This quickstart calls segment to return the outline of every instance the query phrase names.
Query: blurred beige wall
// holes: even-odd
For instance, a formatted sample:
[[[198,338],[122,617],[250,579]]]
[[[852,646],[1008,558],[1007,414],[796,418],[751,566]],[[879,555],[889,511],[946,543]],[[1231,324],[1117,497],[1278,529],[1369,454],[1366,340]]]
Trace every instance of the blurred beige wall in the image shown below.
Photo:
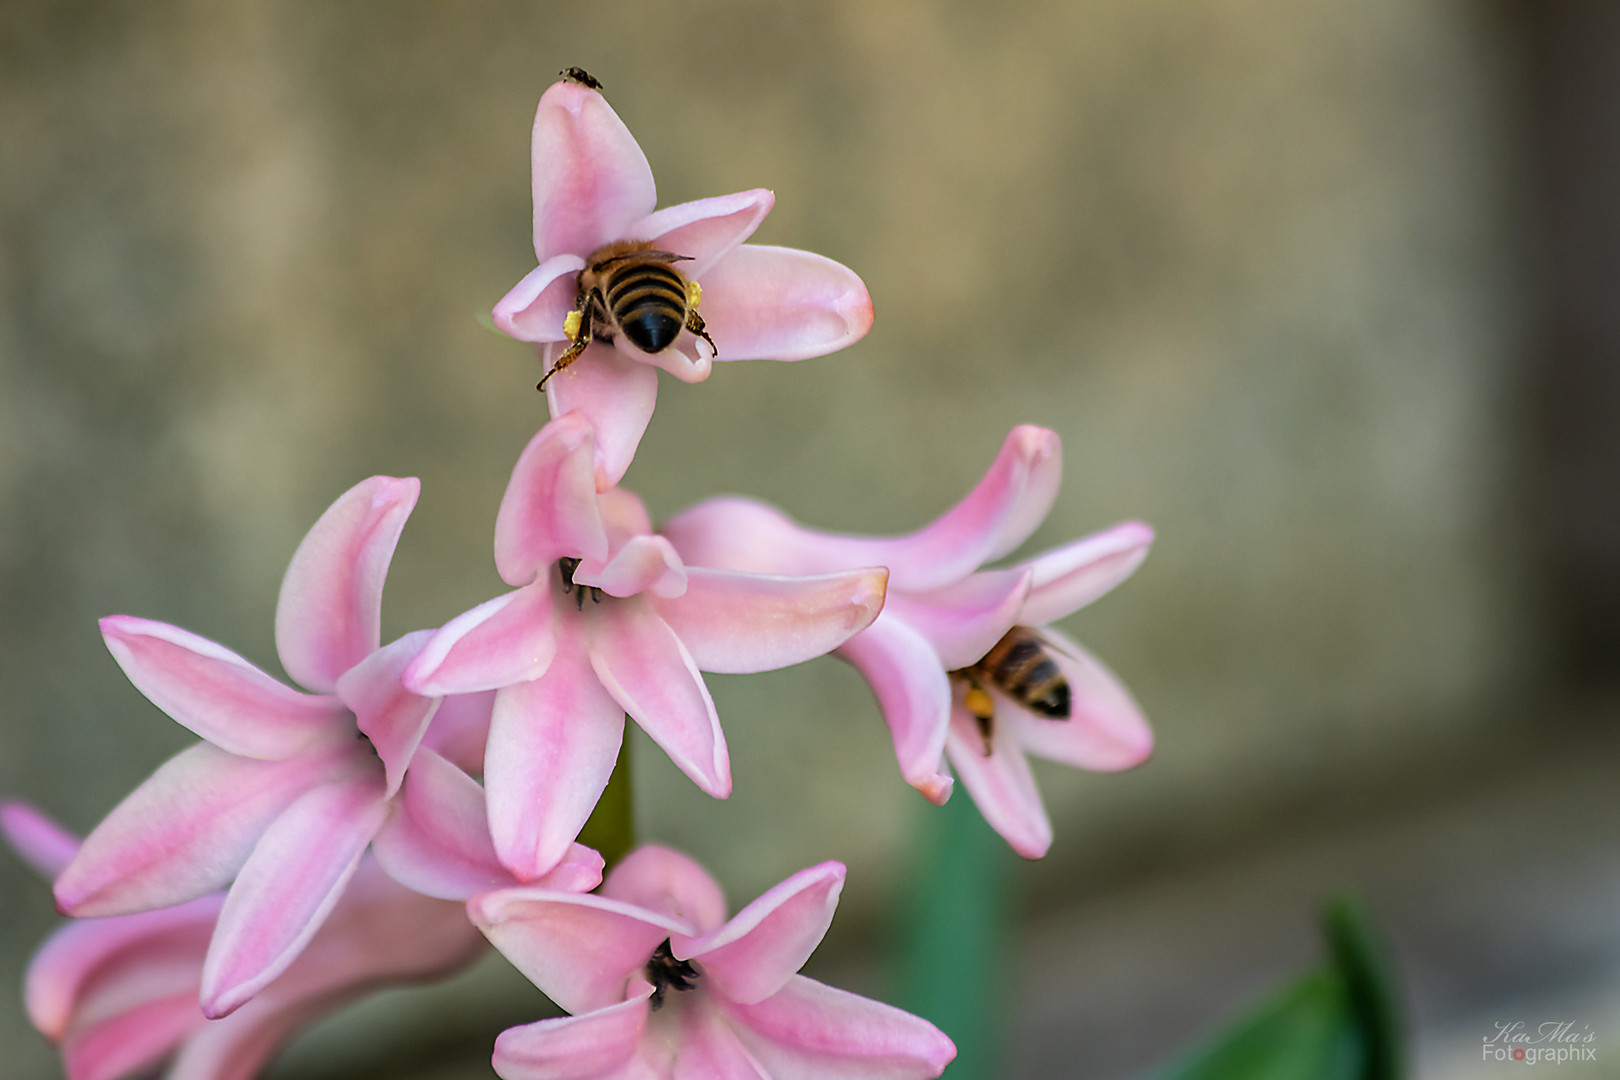
[[[1537,630],[1524,605],[1519,530],[1508,509],[1518,424],[1504,380],[1521,331],[1512,222],[1511,95],[1496,27],[1462,2],[948,2],[469,4],[11,3],[0,11],[0,784],[85,829],[188,737],[130,689],[99,643],[95,617],[121,611],[181,623],[276,671],[270,624],[279,576],[300,536],[335,495],[373,472],[424,479],[385,597],[385,633],[436,625],[500,590],[489,551],[494,512],[515,455],[544,419],[533,356],[474,320],[531,266],[527,143],[534,101],[561,67],[594,72],[652,161],[662,204],[763,185],[779,200],[758,239],[823,251],[864,275],[879,313],[871,337],[843,354],[793,365],[723,365],[700,387],[663,381],[661,407],[628,480],[660,516],[720,490],[758,494],[823,527],[896,532],[924,524],[976,481],[1013,423],[1040,422],[1064,436],[1067,485],[1034,550],[1131,516],[1153,522],[1161,541],[1135,580],[1065,625],[1127,679],[1157,724],[1161,749],[1150,767],[1121,778],[1041,773],[1058,825],[1057,859],[1077,860],[1157,828],[1217,829],[1277,794],[1395,765],[1416,748],[1476,735],[1537,680]],[[898,779],[871,698],[850,669],[826,660],[785,674],[711,680],[733,748],[736,796],[711,804],[653,753],[641,753],[640,803],[649,832],[715,864],[735,900],[824,857],[851,863],[850,905],[886,898],[918,800]],[[44,893],[0,859],[0,983],[9,985],[52,918]],[[0,988],[0,1046],[26,1045],[35,1076],[47,1058]]]

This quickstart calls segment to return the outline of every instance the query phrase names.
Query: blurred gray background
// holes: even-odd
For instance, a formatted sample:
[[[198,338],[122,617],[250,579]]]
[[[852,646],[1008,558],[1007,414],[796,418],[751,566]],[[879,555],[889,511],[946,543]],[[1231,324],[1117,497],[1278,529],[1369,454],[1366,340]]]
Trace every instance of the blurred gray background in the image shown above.
[[[1022,919],[1009,960],[1007,1077],[1135,1077],[1317,956],[1314,905],[1339,890],[1362,894],[1393,944],[1425,1077],[1482,1076],[1478,1044],[1498,1020],[1570,1019],[1598,1031],[1599,1075],[1620,1075],[1620,794],[1611,663],[1620,626],[1619,305],[1620,18],[1611,4],[1425,0],[978,2],[305,4],[166,0],[140,5],[9,0],[0,10],[0,786],[84,830],[190,737],[131,689],[100,644],[95,618],[117,612],[175,621],[272,669],[275,590],[295,544],[335,495],[371,473],[421,476],[424,490],[390,573],[384,635],[438,624],[501,589],[489,554],[494,513],[514,457],[545,418],[533,354],[476,321],[531,265],[528,140],[535,99],[565,65],[590,69],[651,160],[662,205],[763,185],[779,200],[757,239],[821,251],[863,274],[878,310],[873,333],[848,352],[799,364],[723,364],[698,387],[662,380],[660,407],[627,481],[660,517],[723,490],[761,495],[818,526],[879,533],[919,527],[974,484],[1015,422],[1043,423],[1065,439],[1066,487],[1030,552],[1132,516],[1156,525],[1161,540],[1133,581],[1064,624],[1127,680],[1157,726],[1156,758],[1126,776],[1040,772],[1059,838],[1045,862],[1011,866]],[[637,793],[644,832],[707,861],[738,906],[791,871],[835,856],[851,866],[843,907],[814,970],[880,996],[909,843],[927,806],[899,781],[875,706],[854,671],[829,659],[765,677],[710,679],[732,747],[736,795],[711,803],[639,741]],[[447,990],[386,994],[295,1046],[277,1076],[483,1076],[492,1032],[537,1015],[538,994],[492,961]],[[0,1040],[7,1077],[56,1076],[53,1053],[23,1020],[17,988],[30,951],[56,922],[45,888],[0,857]]]

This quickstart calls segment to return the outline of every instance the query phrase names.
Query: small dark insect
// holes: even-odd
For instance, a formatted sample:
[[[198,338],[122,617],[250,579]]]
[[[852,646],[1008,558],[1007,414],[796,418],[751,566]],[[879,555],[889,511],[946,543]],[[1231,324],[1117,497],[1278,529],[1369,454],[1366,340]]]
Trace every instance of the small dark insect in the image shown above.
[[[583,85],[594,90],[602,90],[602,84],[585,70],[576,66],[571,66],[558,73],[569,81]]]
[[[1043,717],[1066,721],[1071,715],[1071,698],[1069,684],[1038,633],[1028,627],[1014,626],[978,662],[952,673],[968,682],[963,704],[977,722],[984,741],[984,754],[989,756],[994,728],[994,704],[986,686],[997,688],[1014,702]]]
[[[648,980],[654,987],[650,1000],[650,1009],[655,1012],[662,1007],[667,989],[682,991],[693,989],[700,974],[690,961],[677,960],[673,955],[670,940],[666,938],[655,950],[645,968]]]
[[[701,299],[701,286],[685,277],[672,265],[690,257],[653,249],[651,242],[619,241],[594,251],[577,277],[576,308],[565,318],[564,331],[570,343],[536,387],[541,390],[552,375],[572,364],[592,340],[610,342],[621,333],[637,348],[646,353],[658,353],[672,344],[684,328],[699,336],[714,350],[715,346],[697,309]]]
[[[572,595],[577,591],[576,601],[578,609],[582,611],[588,593],[593,603],[601,603],[602,591],[599,587],[582,585],[576,585],[573,579],[573,574],[580,564],[581,559],[563,556],[558,562],[564,595]]]

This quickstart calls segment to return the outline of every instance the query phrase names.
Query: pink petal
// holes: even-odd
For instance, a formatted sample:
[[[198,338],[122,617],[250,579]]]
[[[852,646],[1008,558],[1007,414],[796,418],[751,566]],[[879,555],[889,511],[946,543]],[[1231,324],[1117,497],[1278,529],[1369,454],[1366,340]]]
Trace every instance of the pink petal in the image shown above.
[[[721,926],[726,921],[727,907],[721,888],[700,865],[682,853],[656,845],[639,846],[616,865],[602,886],[601,895],[679,920],[698,933],[706,933]]]
[[[381,596],[387,571],[406,521],[418,498],[420,480],[376,476],[360,483],[338,498],[323,514],[295,551],[282,583],[276,614],[276,650],[289,675],[304,687],[328,694],[340,676],[380,646]]]
[[[1042,858],[1051,845],[1052,830],[1028,762],[1015,734],[1002,729],[1011,718],[1003,715],[1011,710],[996,709],[997,728],[991,741],[992,751],[988,756],[976,721],[958,704],[953,709],[947,749],[952,766],[988,824],[1022,856],[1029,859]]]
[[[653,1027],[656,1036],[659,1027],[675,1026],[677,1032],[664,1045],[644,1051],[645,1056],[654,1057],[662,1050],[671,1057],[666,1066],[671,1080],[774,1080],[740,1042],[722,1013],[707,1001],[700,999],[662,1024],[655,1020]]]
[[[747,1005],[716,1001],[732,1018],[737,1036],[776,1080],[922,1080],[939,1076],[957,1053],[953,1043],[931,1023],[887,1005],[824,985],[802,976],[793,976],[777,994],[757,1004]]]
[[[480,892],[517,884],[517,880],[500,863],[490,836],[483,788],[467,774],[431,750],[420,750],[401,793],[392,805],[390,817],[373,841],[374,854],[388,874],[406,887],[431,897],[461,900]]]
[[[671,938],[672,953],[679,959],[697,959],[703,973],[703,986],[732,1001],[753,1005],[776,993],[804,964],[823,938],[833,917],[845,877],[845,867],[834,861],[801,871],[766,892],[718,930],[698,938],[679,936]]]
[[[929,641],[902,620],[885,612],[866,630],[852,637],[838,652],[861,672],[871,687],[890,731],[902,777],[936,805],[945,803],[954,783],[942,769],[951,705],[951,686],[943,666]]]
[[[730,795],[731,781],[726,744],[711,696],[689,652],[649,603],[634,598],[606,604],[591,617],[590,663],[607,692],[703,791],[720,799]]]
[[[627,226],[651,212],[656,203],[656,190],[649,165],[632,135],[598,92],[575,83],[561,82],[552,85],[540,99],[534,124],[531,153],[536,257],[543,263],[558,252],[587,255],[606,242],[624,236]]]
[[[163,999],[143,1001],[70,1034],[63,1040],[62,1053],[66,1075],[73,1080],[116,1080],[137,1073],[154,1064],[191,1031],[206,1023],[191,994],[176,994]]]
[[[977,663],[1015,624],[1029,591],[1032,576],[1029,570],[979,571],[953,585],[921,594],[895,593],[884,610],[928,639],[946,671]]]
[[[99,622],[107,647],[136,688],[173,719],[223,750],[246,757],[270,759],[286,758],[351,729],[348,711],[332,697],[302,694],[277,682],[238,655],[206,639],[168,624],[125,616],[105,617]]]
[[[712,372],[713,357],[707,345],[689,331],[683,331],[671,345],[656,353],[647,353],[640,350],[623,334],[614,339],[614,348],[621,354],[643,365],[658,368],[687,383],[697,383],[706,380]]]
[[[698,566],[753,573],[807,575],[847,569],[856,563],[839,564],[841,551],[829,552],[823,544],[827,537],[799,525],[776,508],[754,500],[737,497],[719,497],[702,502],[667,521],[660,533],[670,539],[688,567]]]
[[[362,775],[314,788],[289,807],[268,829],[241,870],[227,898],[202,972],[202,1010],[212,1019],[228,1014],[253,996],[291,964],[328,916],[388,812],[380,775]]]
[[[578,292],[577,273],[585,267],[585,259],[579,254],[565,253],[551,257],[527,275],[496,304],[491,313],[491,319],[496,328],[517,340],[540,343],[565,341],[564,324],[567,313],[574,309]]]
[[[551,667],[540,679],[504,689],[497,694],[484,769],[491,837],[501,861],[520,881],[531,881],[549,871],[563,858],[604,791],[623,742],[623,711],[603,689],[585,658],[582,643],[572,636],[563,642]]]
[[[53,879],[70,863],[80,846],[79,838],[28,804],[8,801],[0,804],[0,832],[16,853],[46,879]]]
[[[469,917],[509,961],[564,1010],[577,1015],[623,1002],[629,980],[640,975],[658,945],[666,938],[692,929],[687,925],[646,910],[599,896],[555,892],[531,887],[519,887],[477,895],[466,904]]]
[[[655,249],[685,256],[690,260],[677,265],[680,272],[690,280],[700,280],[717,261],[729,254],[752,235],[774,205],[774,194],[765,188],[693,201],[656,211],[632,225],[626,231],[627,238],[653,241]]]
[[[55,882],[57,908],[78,918],[116,915],[178,904],[228,884],[270,823],[306,791],[354,767],[356,749],[349,747],[320,756],[308,755],[281,763],[234,756],[203,742],[170,759],[110,813],[86,840],[78,855]]]
[[[625,1080],[658,1080],[656,1074],[636,1057],[646,1028],[649,1012],[647,1000],[652,990],[649,985],[644,991],[623,1002],[582,1015],[549,1019],[505,1030],[496,1039],[492,1063],[497,1074],[505,1080],[601,1080],[621,1077]]]
[[[607,345],[594,342],[567,368],[550,377],[545,389],[553,418],[576,412],[587,419],[595,431],[596,487],[604,490],[619,482],[627,470],[654,411],[657,394],[657,370]],[[541,349],[542,370],[547,372],[564,349],[558,344]]]
[[[366,735],[386,768],[387,796],[392,797],[398,790],[406,769],[438,707],[440,699],[420,696],[406,691],[401,681],[404,670],[419,653],[434,631],[423,630],[411,633],[376,651],[341,677],[338,683],[338,695],[354,713],[359,730]]]
[[[631,537],[604,563],[591,560],[582,563],[573,574],[577,584],[598,587],[611,596],[622,598],[649,591],[661,597],[679,597],[687,590],[687,576],[682,562],[667,539],[653,534]]]
[[[1143,561],[1154,538],[1152,528],[1131,520],[1042,555],[1026,564],[1034,572],[1034,582],[1019,621],[1027,626],[1043,626],[1068,615],[1110,591],[1128,577]]]
[[[428,698],[496,689],[541,677],[550,665],[557,646],[552,590],[558,584],[549,577],[487,602],[452,620],[433,635],[401,677],[407,690]]]
[[[687,571],[688,590],[678,598],[652,601],[659,614],[685,645],[699,669],[727,673],[751,673],[789,666],[828,653],[871,624],[883,605],[888,571],[880,568],[801,578],[771,576],[692,568]]]
[[[1013,738],[1030,752],[1042,757],[1091,771],[1114,771],[1133,767],[1148,759],[1153,747],[1153,735],[1146,718],[1123,684],[1087,651],[1049,626],[1040,631],[1052,647],[1049,651],[1070,685],[1072,715],[1065,721],[1037,716],[1007,702],[1005,708],[998,701],[998,724],[1005,715]]]
[[[716,345],[716,359],[726,361],[751,359],[793,361],[829,354],[862,339],[873,323],[873,305],[863,281],[849,269],[823,256],[790,248],[749,244],[736,248],[701,275],[703,294],[699,310]]]
[[[481,773],[485,756],[494,692],[486,691],[474,694],[459,694],[443,698],[433,717],[420,746],[432,749],[464,771]]]
[[[301,1027],[334,1011],[355,992],[342,998],[301,1003],[299,1008],[259,1009],[257,999],[228,1017],[206,1022],[185,1040],[162,1080],[255,1080],[279,1048]]]
[[[598,509],[594,469],[594,431],[584,414],[571,413],[547,424],[528,444],[516,464],[498,512],[495,530],[495,557],[498,570],[508,585],[524,586],[552,572],[552,565],[561,557],[606,559],[609,545]]]

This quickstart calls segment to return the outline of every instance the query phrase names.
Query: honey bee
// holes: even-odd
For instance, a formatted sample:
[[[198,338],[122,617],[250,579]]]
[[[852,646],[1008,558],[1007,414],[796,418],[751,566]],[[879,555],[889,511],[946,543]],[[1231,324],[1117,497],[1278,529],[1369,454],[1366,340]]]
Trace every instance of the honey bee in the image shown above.
[[[558,73],[569,81],[583,85],[591,89],[600,91],[602,87],[601,83],[582,68],[575,66],[571,66]]]
[[[540,390],[553,375],[572,364],[592,340],[610,342],[620,333],[644,353],[657,353],[670,346],[684,328],[703,338],[713,352],[715,346],[697,309],[702,297],[699,284],[684,277],[674,265],[691,257],[653,249],[652,242],[619,241],[600,248],[588,258],[586,267],[578,273],[576,308],[565,317],[564,332],[570,344],[538,384]]]
[[[994,728],[994,704],[987,687],[995,687],[1016,703],[1044,718],[1067,721],[1071,714],[1071,698],[1069,684],[1038,633],[1028,627],[1014,626],[976,663],[951,673],[965,680],[964,706],[977,722],[984,742],[984,754],[989,756]]]

